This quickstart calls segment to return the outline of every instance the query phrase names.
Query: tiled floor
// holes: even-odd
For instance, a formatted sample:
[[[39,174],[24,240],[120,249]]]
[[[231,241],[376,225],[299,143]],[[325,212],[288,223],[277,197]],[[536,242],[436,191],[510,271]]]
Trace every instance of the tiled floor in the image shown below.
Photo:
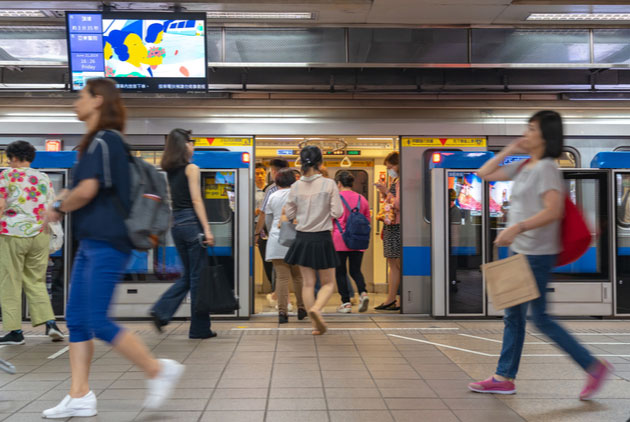
[[[112,421],[232,421],[236,422],[403,421],[473,422],[478,421],[626,421],[630,416],[630,321],[576,321],[564,322],[596,354],[605,355],[616,367],[617,373],[594,402],[580,402],[576,397],[584,382],[583,372],[556,348],[530,328],[517,386],[518,395],[499,397],[480,395],[467,391],[466,384],[472,379],[486,378],[493,371],[499,351],[502,325],[501,321],[438,321],[407,316],[382,316],[336,315],[329,318],[331,332],[321,337],[311,337],[308,323],[293,322],[279,330],[274,317],[258,317],[248,321],[226,321],[213,324],[220,337],[201,341],[187,339],[187,323],[173,323],[166,334],[158,335],[145,323],[125,323],[127,327],[139,333],[157,356],[176,359],[186,364],[186,374],[174,396],[160,412],[149,413],[141,409],[145,386],[142,373],[102,343],[97,344],[90,384],[98,397],[99,416],[87,420]],[[26,346],[6,346],[0,349],[0,357],[11,361],[19,369],[16,375],[0,374],[0,421],[38,421],[42,410],[57,404],[69,387],[69,362],[64,343],[50,343],[38,329],[29,331]]]

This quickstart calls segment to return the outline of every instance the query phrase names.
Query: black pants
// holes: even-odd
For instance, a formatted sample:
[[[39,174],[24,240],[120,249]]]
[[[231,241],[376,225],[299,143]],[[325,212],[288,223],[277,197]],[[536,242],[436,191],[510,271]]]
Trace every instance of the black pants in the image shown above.
[[[363,252],[359,251],[345,251],[341,252],[337,252],[341,263],[336,269],[336,279],[338,290],[342,300],[342,303],[348,303],[350,300],[348,289],[347,268],[347,261],[349,261],[349,272],[357,287],[359,294],[367,292],[365,281],[361,269],[361,265],[363,256]]]
[[[273,266],[272,262],[268,262],[265,260],[266,252],[267,239],[258,239],[258,248],[261,255],[263,261],[263,265],[265,273],[272,287],[272,291],[275,291],[275,285],[272,272],[273,270]]]

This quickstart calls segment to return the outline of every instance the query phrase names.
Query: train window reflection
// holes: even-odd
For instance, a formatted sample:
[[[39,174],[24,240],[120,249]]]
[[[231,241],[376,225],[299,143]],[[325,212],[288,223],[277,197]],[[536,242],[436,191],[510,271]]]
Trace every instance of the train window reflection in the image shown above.
[[[617,220],[618,225],[624,228],[630,228],[630,174],[616,174],[616,183],[617,187],[616,192]]]
[[[235,171],[209,171],[202,174],[202,194],[210,224],[227,223],[232,219],[233,212],[235,208]]]

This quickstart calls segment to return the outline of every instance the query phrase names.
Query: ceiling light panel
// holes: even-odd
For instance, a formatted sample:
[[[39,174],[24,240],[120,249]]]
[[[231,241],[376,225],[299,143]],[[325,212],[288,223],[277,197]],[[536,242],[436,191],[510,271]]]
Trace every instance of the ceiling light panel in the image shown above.
[[[311,20],[314,18],[314,14],[310,12],[235,12],[213,11],[209,11],[207,14],[208,19],[227,19],[250,20]]]
[[[39,10],[20,10],[6,9],[2,9],[0,12],[0,17],[5,18],[42,18],[47,16],[43,11]]]
[[[618,21],[630,21],[630,13],[590,13],[592,14],[584,13],[533,13],[528,16],[526,20],[531,21]]]

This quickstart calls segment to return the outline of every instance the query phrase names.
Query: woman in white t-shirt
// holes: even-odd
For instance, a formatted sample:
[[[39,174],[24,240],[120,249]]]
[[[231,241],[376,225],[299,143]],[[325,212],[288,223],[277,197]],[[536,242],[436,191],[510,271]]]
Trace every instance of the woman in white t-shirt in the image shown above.
[[[275,182],[279,190],[271,194],[265,208],[266,225],[269,232],[267,243],[265,260],[273,263],[276,276],[275,291],[277,296],[279,313],[279,324],[288,323],[289,280],[292,280],[298,306],[298,319],[303,320],[307,314],[302,297],[302,278],[299,266],[286,263],[284,259],[290,247],[279,244],[279,234],[280,230],[278,226],[282,215],[282,210],[287,201],[291,185],[296,181],[293,169],[285,168],[276,173]]]
[[[556,265],[558,255],[563,249],[561,238],[561,221],[563,217],[565,192],[563,180],[554,160],[561,155],[563,148],[563,130],[561,116],[553,111],[541,111],[531,117],[526,131],[523,137],[510,144],[480,168],[477,174],[485,181],[514,180],[508,218],[508,227],[501,231],[494,242],[499,246],[509,246],[512,251],[524,255],[527,259],[537,283],[541,296],[533,301],[510,307],[505,310],[504,322],[505,326],[501,353],[495,374],[486,380],[469,384],[469,389],[479,393],[504,394],[514,394],[516,390],[514,382],[518,371],[524,342],[527,311],[531,305],[531,319],[537,328],[573,359],[588,374],[586,385],[578,397],[583,400],[591,398],[600,388],[611,371],[610,363],[597,359],[556,321],[547,314],[545,294],[552,270]],[[501,166],[506,157],[516,154],[526,154],[531,157],[525,164],[517,162]]]

